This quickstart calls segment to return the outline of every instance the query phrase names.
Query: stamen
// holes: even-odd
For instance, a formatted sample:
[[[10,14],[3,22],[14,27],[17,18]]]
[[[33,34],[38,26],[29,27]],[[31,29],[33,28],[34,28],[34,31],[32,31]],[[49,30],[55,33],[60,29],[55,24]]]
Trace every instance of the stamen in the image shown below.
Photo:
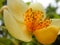
[[[45,27],[49,26],[50,22],[50,20],[49,19],[45,19],[43,22],[42,20],[44,16],[43,12],[41,11],[33,11],[31,7],[30,9],[27,10],[24,15],[24,21],[28,29],[32,32],[35,30],[44,28]]]

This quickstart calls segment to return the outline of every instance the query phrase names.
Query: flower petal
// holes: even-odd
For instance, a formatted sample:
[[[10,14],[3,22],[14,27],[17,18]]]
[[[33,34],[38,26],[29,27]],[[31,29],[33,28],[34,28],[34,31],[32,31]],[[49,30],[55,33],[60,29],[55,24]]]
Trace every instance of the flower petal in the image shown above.
[[[24,20],[24,12],[26,11],[27,7],[26,3],[25,3],[21,0],[7,0],[7,2],[8,10],[13,14],[14,18],[20,22],[23,22]]]
[[[49,25],[53,25],[58,27],[59,29],[60,30],[60,19],[51,19],[51,24]],[[59,31],[58,35],[60,35],[60,31]]]
[[[4,22],[7,29],[10,34],[17,39],[27,42],[31,41],[32,40],[32,36],[28,30],[27,29],[25,25],[23,24],[25,23],[21,23],[16,20],[15,19],[12,15],[8,10],[4,10]]]
[[[38,41],[43,44],[50,44],[54,42],[56,40],[58,32],[59,32],[59,28],[58,28],[54,26],[47,26],[49,27],[38,30],[34,31],[33,33]]]
[[[53,25],[56,26],[60,28],[60,19],[51,19],[51,24],[49,25]]]

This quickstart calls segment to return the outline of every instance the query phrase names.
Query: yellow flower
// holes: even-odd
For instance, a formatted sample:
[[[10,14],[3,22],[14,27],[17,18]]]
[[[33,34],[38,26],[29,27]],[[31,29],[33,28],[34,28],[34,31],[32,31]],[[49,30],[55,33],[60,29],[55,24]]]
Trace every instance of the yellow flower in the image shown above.
[[[49,44],[54,42],[56,38],[59,31],[59,28],[60,26],[57,27],[57,23],[54,22],[57,22],[53,20],[51,21],[50,19],[46,19],[46,15],[44,7],[39,3],[32,3],[32,4],[28,6],[21,0],[7,0],[7,7],[8,9],[5,8],[3,12],[4,12],[4,22],[7,29],[10,34],[17,39],[27,42],[31,41],[32,39],[32,35],[33,33],[34,35],[39,42],[43,44]],[[60,20],[57,21],[60,22]],[[58,25],[60,24],[59,22]],[[32,32],[32,34],[30,33]],[[56,25],[55,26],[55,24],[56,24]]]

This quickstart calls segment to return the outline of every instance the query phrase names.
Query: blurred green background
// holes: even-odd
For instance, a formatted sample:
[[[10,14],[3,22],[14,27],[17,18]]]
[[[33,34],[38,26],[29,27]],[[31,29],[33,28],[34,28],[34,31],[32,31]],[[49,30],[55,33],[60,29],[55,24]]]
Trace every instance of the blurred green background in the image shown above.
[[[29,42],[24,42],[16,39],[10,35],[5,27],[3,19],[3,14],[0,14],[0,45],[43,45],[41,44],[36,40],[34,36],[33,37],[33,41]],[[60,14],[59,14],[56,12],[58,8],[58,6],[54,7],[55,6],[52,6],[51,2],[45,10],[46,10],[46,16],[49,18],[57,18],[55,19],[59,18],[58,19],[60,18]],[[0,0],[0,8],[4,5],[8,4],[7,3],[7,0]],[[56,6],[60,1],[60,0],[55,0]],[[30,5],[31,2],[26,2],[27,5]],[[49,44],[52,45],[54,44]]]

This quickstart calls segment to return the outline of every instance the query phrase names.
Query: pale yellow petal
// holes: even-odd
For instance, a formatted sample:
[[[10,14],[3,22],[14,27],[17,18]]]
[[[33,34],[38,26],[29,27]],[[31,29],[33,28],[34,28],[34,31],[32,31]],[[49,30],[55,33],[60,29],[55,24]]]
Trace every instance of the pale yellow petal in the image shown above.
[[[11,13],[7,10],[4,10],[4,22],[7,29],[10,34],[17,39],[20,40],[27,42],[31,41],[32,40],[32,36],[28,30],[27,29],[25,25],[23,24],[25,23],[21,23],[15,20]]]
[[[27,8],[26,2],[25,4],[23,1],[24,0],[7,0],[7,3],[8,9],[13,15],[15,19],[21,22],[25,21],[24,20],[24,13]]]
[[[60,19],[51,19],[52,23],[51,21],[51,25],[52,25],[56,26],[60,28]]]

